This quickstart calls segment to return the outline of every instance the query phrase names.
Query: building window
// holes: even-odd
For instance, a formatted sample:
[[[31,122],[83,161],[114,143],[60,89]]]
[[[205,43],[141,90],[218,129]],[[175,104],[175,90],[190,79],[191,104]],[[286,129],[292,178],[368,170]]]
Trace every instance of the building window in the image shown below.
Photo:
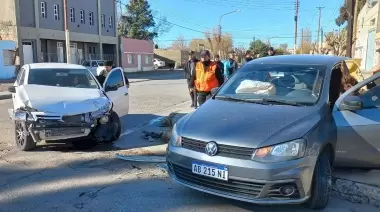
[[[81,24],[85,24],[85,14],[84,10],[80,10],[80,20]]]
[[[113,18],[111,15],[109,18],[109,28],[113,28]]]
[[[3,52],[3,65],[6,66],[11,66],[15,65],[13,61],[14,61],[14,57],[16,57],[15,52],[16,51],[12,50],[4,49]]]
[[[93,12],[89,12],[89,23],[90,25],[94,25],[93,18]]]
[[[41,2],[41,12],[40,10],[41,14],[42,19],[43,18],[47,18],[46,13],[46,2]]]
[[[149,64],[150,58],[149,54],[148,56],[147,54],[145,57],[145,64]]]
[[[128,54],[127,56],[128,64],[133,64],[133,55],[132,54]]]
[[[96,51],[95,47],[91,47],[90,45],[89,50],[89,54],[96,54]]]
[[[75,9],[74,8],[70,8],[70,22],[75,22]]]
[[[101,25],[104,29],[105,25],[105,15],[101,15]]]
[[[59,5],[55,4],[54,5],[54,19],[56,20],[60,20],[59,13]]]

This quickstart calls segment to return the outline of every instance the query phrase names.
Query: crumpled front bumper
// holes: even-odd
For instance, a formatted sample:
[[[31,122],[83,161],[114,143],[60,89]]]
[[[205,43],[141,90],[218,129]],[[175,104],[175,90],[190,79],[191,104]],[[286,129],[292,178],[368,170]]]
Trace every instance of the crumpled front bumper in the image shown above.
[[[53,141],[73,139],[91,136],[100,142],[112,139],[113,131],[114,129],[108,113],[100,114],[95,117],[91,117],[90,113],[67,116],[65,115],[56,114],[40,112],[32,112],[25,110],[17,110],[9,109],[9,115],[12,120],[25,122],[28,132],[32,137],[35,142],[46,141]]]

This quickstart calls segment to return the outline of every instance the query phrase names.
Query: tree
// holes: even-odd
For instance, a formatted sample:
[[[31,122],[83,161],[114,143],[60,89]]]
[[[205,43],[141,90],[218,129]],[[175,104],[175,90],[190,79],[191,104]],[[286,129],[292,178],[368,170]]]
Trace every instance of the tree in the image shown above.
[[[288,44],[286,43],[282,44],[281,45],[280,43],[279,48],[284,50],[285,51],[289,50],[288,49]]]
[[[225,57],[229,54],[227,53],[233,49],[233,42],[232,35],[228,33],[225,33],[221,35],[221,39],[220,42],[218,42],[219,38],[217,29],[213,29],[213,30],[205,32],[205,41],[206,39],[208,45],[207,46],[210,51],[214,54],[219,54],[220,51],[220,57],[223,58],[227,58]]]
[[[343,4],[339,9],[339,14],[338,16],[335,20],[337,26],[341,26],[347,22],[348,21],[349,13],[346,1],[345,0]],[[362,9],[366,3],[366,0],[355,0],[355,4],[357,4],[357,9],[355,12],[355,16],[357,17],[359,13]]]
[[[269,55],[267,53],[267,52],[269,48],[269,45],[265,43],[260,40],[256,40],[250,43],[250,45],[249,50],[251,50],[252,54],[255,55],[259,54],[260,56],[260,57]]]
[[[180,34],[175,41],[172,42],[171,49],[182,50],[188,49],[188,44],[184,38],[184,36]]]
[[[167,26],[166,18],[162,17],[158,19],[162,21],[157,24],[154,19],[150,6],[147,0],[130,0],[129,4],[126,7],[126,14],[122,16],[118,28],[119,35],[121,36],[135,39],[150,40],[158,36],[162,33],[162,29],[164,28],[164,31],[169,29],[163,27],[163,26]]]
[[[347,28],[345,28],[339,32],[330,32],[326,33],[325,38],[326,43],[330,51],[331,50],[332,51],[334,55],[343,56],[346,54],[347,44]]]

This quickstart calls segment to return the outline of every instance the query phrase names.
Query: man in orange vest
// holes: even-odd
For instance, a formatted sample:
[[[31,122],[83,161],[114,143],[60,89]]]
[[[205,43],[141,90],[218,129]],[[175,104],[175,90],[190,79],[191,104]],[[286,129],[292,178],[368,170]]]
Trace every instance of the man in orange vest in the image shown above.
[[[216,62],[210,60],[210,53],[207,49],[201,53],[201,61],[196,63],[195,69],[193,71],[191,82],[193,86],[192,87],[196,89],[198,102],[200,106],[209,98],[211,97],[211,89],[219,87],[223,84],[224,79],[220,68]]]

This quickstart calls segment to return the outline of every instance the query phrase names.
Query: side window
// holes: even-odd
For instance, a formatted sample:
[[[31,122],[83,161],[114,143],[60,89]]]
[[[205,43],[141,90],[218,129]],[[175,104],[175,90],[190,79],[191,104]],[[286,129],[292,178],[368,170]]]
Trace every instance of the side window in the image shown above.
[[[24,69],[20,79],[19,85],[23,85],[25,81],[25,78],[26,72]]]
[[[16,80],[19,86],[20,84],[21,86],[21,80],[22,82],[25,81],[21,79],[23,78],[25,74],[23,73],[25,73],[25,69],[23,68],[21,68],[19,74],[18,72],[17,80]]]
[[[362,102],[363,107],[361,108],[365,109],[378,108],[380,109],[380,75],[378,78],[363,86],[350,94],[350,95],[354,96],[358,96]]]
[[[105,88],[114,88],[112,89],[118,88],[124,86],[124,83],[123,76],[120,70],[116,70],[111,73],[110,74],[105,85]]]

